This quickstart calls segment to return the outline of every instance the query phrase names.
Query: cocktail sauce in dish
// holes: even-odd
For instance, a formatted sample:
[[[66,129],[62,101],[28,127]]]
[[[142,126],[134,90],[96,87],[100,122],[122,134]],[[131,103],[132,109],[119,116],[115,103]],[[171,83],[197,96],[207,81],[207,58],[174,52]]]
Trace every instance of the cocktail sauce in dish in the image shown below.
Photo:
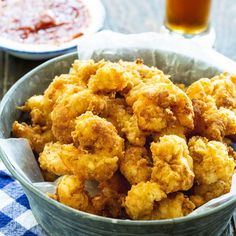
[[[90,22],[90,16],[88,10],[82,1],[78,0],[41,0],[37,1],[33,0],[5,0],[0,2],[0,33],[1,37],[21,43],[30,44],[42,44],[59,45],[63,43],[68,42],[83,35],[83,30]]]

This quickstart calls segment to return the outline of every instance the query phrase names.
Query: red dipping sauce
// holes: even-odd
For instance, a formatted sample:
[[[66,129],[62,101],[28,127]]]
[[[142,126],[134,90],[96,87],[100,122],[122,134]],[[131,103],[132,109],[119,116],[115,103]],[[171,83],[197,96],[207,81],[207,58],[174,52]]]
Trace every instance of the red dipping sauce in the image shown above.
[[[4,0],[0,0],[0,36],[17,42],[31,44],[37,43],[38,44],[49,44],[58,45],[70,41],[83,35],[83,30],[89,23],[90,19],[89,12],[85,5],[79,0]]]

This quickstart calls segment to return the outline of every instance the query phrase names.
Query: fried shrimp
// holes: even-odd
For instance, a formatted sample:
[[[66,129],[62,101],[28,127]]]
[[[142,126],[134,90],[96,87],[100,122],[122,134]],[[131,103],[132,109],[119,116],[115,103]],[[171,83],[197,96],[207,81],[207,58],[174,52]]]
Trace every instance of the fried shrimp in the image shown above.
[[[146,131],[159,132],[171,125],[178,123],[187,128],[193,129],[193,109],[191,101],[186,95],[183,91],[173,84],[162,83],[158,83],[155,87],[152,86],[144,88],[144,92],[141,92],[137,99],[133,104],[133,109],[134,113],[137,118],[139,128]]]
[[[204,78],[197,81],[192,84],[188,88],[186,92],[192,101],[194,109],[195,117],[194,121],[195,127],[195,133],[198,135],[204,136],[209,139],[214,140],[222,141],[225,136],[234,135],[236,134],[236,104],[235,100],[236,96],[236,81],[235,76],[228,76],[227,74],[223,74],[210,79]]]
[[[170,77],[156,67],[145,65],[142,59],[138,59],[133,62],[120,60],[116,62],[87,60],[75,60],[68,73],[56,76],[43,93],[32,96],[18,109],[25,114],[20,118],[26,122],[15,121],[12,126],[12,133],[14,137],[28,139],[32,149],[36,155],[45,180],[54,181],[60,176],[56,194],[47,195],[64,204],[76,209],[105,217],[136,220],[159,220],[186,216],[196,208],[208,201],[230,191],[232,183],[232,177],[235,172],[236,154],[233,143],[236,139],[236,76],[225,73],[209,79],[204,77],[188,86],[181,84],[174,84]]]
[[[174,218],[181,217],[185,216],[192,212],[195,207],[194,203],[186,196],[182,193],[180,192],[176,192],[178,193],[173,193],[169,194],[166,198],[156,203],[155,208],[155,209],[152,214],[151,217],[152,220],[156,220]]]
[[[148,155],[147,151],[144,147],[140,147],[130,146],[125,151],[125,153],[124,158],[121,158],[120,165],[120,170],[122,174],[126,177],[130,184],[137,184],[141,182],[145,182],[149,180],[150,180],[151,174],[151,166],[152,166],[148,157]]]
[[[39,155],[39,159],[38,159],[41,169],[59,176],[65,175],[72,174],[71,170],[68,168],[66,166],[63,162],[62,158],[60,157],[66,157],[68,156],[76,158],[77,157],[79,153],[77,149],[72,145],[74,144],[61,144],[58,142],[55,143],[47,143],[44,148],[43,153],[42,151]]]
[[[95,93],[105,93],[116,92],[121,91],[128,87],[132,87],[133,84],[132,73],[127,71],[123,67],[118,64],[113,63],[109,62],[111,63],[107,63],[103,66],[97,70],[95,75],[91,76],[88,83],[88,88]]]
[[[128,183],[122,175],[118,172],[116,172],[111,178],[106,181],[100,183],[98,187],[100,191],[96,196],[92,198],[92,203],[97,212],[100,212],[100,215],[116,218],[122,218],[126,217],[125,210],[123,206],[122,205],[122,200],[126,195],[130,187]]]
[[[86,150],[90,153],[102,154],[115,157],[116,156],[119,158],[123,156],[123,151],[124,147],[123,139],[118,135],[115,127],[109,122],[107,120],[95,115],[91,112],[86,112],[77,118],[75,122],[75,129],[72,133],[72,137],[75,144],[79,145],[82,149]]]
[[[106,97],[92,94],[90,90],[84,90],[77,93],[71,95],[65,96],[61,99],[59,103],[56,104],[52,112],[52,130],[54,135],[60,142],[65,143],[72,143],[72,139],[71,134],[75,127],[75,121],[76,117],[82,114],[87,111],[91,111],[95,114],[98,114],[102,112],[106,109]]]
[[[146,181],[148,182],[141,182],[137,185],[133,185],[126,198],[125,199],[124,205],[127,213],[131,219],[138,220],[149,218],[152,213],[154,209],[154,203],[166,198],[166,194],[165,194],[157,183]]]
[[[39,125],[33,126],[27,124],[23,122],[24,123],[20,123],[16,121],[13,124],[12,128],[12,132],[14,136],[14,137],[25,138],[28,140],[31,147],[35,152],[39,153],[43,151],[44,147],[47,143],[52,142],[56,139],[55,138],[51,130],[46,127],[40,127]]]
[[[84,186],[84,182],[78,179],[78,177],[71,175],[64,175],[60,181],[57,186],[57,190],[56,194],[58,201],[73,208],[87,212],[94,213],[94,212],[92,208],[91,201],[88,193],[85,191]]]
[[[143,131],[138,127],[137,118],[132,114],[132,110],[131,108],[126,106],[125,99],[109,99],[107,105],[107,114],[106,119],[112,123],[117,129],[121,137],[126,137],[129,142],[134,145],[139,146],[144,146],[146,139],[147,133]]]
[[[203,137],[199,137],[195,136],[190,139],[189,144],[190,155],[192,156],[193,160],[193,168],[195,175],[195,180],[196,184],[193,190],[193,195],[192,199],[197,199],[196,205],[200,205],[210,200],[223,194],[229,192],[230,188],[235,166],[233,158],[229,156],[229,149],[222,143],[218,141],[208,141],[208,139]]]
[[[151,180],[159,184],[162,189],[167,193],[175,192],[182,190],[188,190],[192,187],[194,179],[193,166],[193,160],[189,154],[188,147],[184,139],[174,135],[166,135],[161,137],[159,142],[151,144],[151,149],[154,165],[151,176]]]
[[[90,179],[100,181],[105,181],[111,178],[118,168],[119,159],[123,156],[123,151],[124,147],[123,140],[118,134],[114,126],[109,122],[104,119],[99,117],[95,115],[91,112],[86,112],[77,118],[75,122],[75,129],[72,133],[72,135],[74,142],[79,148],[79,154],[77,157],[67,156],[63,155],[62,159],[66,166],[71,169],[74,174],[79,176],[84,179]]]

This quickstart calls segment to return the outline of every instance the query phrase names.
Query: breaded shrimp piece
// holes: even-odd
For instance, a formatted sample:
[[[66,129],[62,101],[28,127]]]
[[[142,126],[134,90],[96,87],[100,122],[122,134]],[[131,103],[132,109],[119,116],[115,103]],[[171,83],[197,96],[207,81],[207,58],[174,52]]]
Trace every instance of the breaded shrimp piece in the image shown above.
[[[118,172],[117,172],[108,180],[100,183],[99,186],[100,193],[93,198],[92,201],[93,206],[99,214],[108,217],[119,218],[123,218],[125,215],[125,210],[123,206],[122,205],[122,200],[126,195],[130,187],[128,183],[122,175]]]
[[[47,127],[41,127],[37,125],[36,126],[32,126],[25,123],[18,123],[16,120],[13,124],[12,129],[13,136],[19,138],[24,138],[28,139],[30,145],[33,150],[38,153],[42,152],[46,143],[52,142],[55,141],[55,138],[50,129],[47,129]]]
[[[134,79],[131,78],[133,77],[132,73],[126,70],[121,66],[118,63],[106,62],[106,64],[97,70],[95,75],[91,76],[88,83],[88,88],[92,90],[95,93],[108,93],[121,91],[125,89],[126,88],[130,88],[134,86]]]
[[[124,126],[122,129],[122,130],[126,135],[127,140],[131,143],[130,144],[138,146],[144,146],[146,142],[146,137],[148,134],[148,132],[141,130],[138,125],[138,121],[136,116],[134,115],[132,115],[129,119],[125,120],[124,121]]]
[[[185,216],[192,212],[195,207],[194,203],[186,196],[182,193],[178,192],[177,193],[173,193],[169,194],[166,198],[156,203],[155,208],[152,215],[151,215],[150,219],[155,220],[167,219],[181,217]]]
[[[151,149],[154,165],[151,177],[151,181],[158,183],[165,193],[169,193],[184,190],[188,190],[192,187],[194,178],[193,167],[193,162],[191,157],[189,154],[188,147],[185,140],[175,135],[166,135],[161,137],[159,142],[151,144]]]
[[[199,199],[201,197],[202,199],[199,204],[196,200],[196,206],[210,200],[223,194],[230,190],[231,183],[235,165],[234,160],[230,155],[229,150],[226,145],[220,142],[216,141],[209,141],[203,137],[199,137],[195,136],[190,139],[188,146],[189,146],[190,154],[193,159],[193,164],[195,176],[195,180],[196,184],[193,188],[193,199],[195,198]]]
[[[152,133],[153,140],[156,142],[159,141],[160,137],[164,136],[165,135],[176,135],[184,139],[185,140],[186,140],[186,136],[185,135],[188,131],[187,129],[182,126],[178,124],[174,125],[171,125],[165,128],[160,132],[156,133]]]
[[[45,125],[50,126],[51,124],[51,118],[50,116],[56,102],[58,102],[64,95],[76,93],[86,88],[79,83],[77,76],[67,74],[63,74],[59,76],[56,76],[55,78],[50,84],[46,90],[45,89],[44,95],[33,96],[29,98],[21,109],[22,110],[26,112],[30,112],[31,119],[33,124]]]
[[[146,182],[141,182],[137,185],[133,185],[126,198],[125,199],[124,204],[126,211],[130,218],[136,220],[140,220],[149,218],[153,211],[155,202],[157,202],[167,197],[166,196],[166,195],[157,183],[148,181]]]
[[[39,159],[38,159],[41,169],[50,173],[52,173],[58,176],[70,174],[72,174],[72,171],[66,167],[61,158],[61,156],[70,156],[77,157],[79,153],[77,149],[72,145],[74,144],[61,144],[58,142],[55,143],[47,143],[44,148],[43,153],[42,151],[39,155]]]
[[[73,64],[72,63],[72,68],[70,74],[74,75],[77,77],[81,84],[88,86],[87,85],[89,80],[91,76],[96,74],[97,70],[104,65],[105,65],[106,62],[103,60],[100,61],[95,63],[94,60],[75,60]]]
[[[233,111],[230,110],[223,107],[217,108],[214,102],[211,97],[211,101],[210,99],[206,102],[199,100],[192,100],[193,104],[195,116],[194,120],[195,126],[194,132],[199,135],[207,137],[208,139],[222,141],[222,139],[226,136],[230,135],[234,135],[236,132],[236,117]]]
[[[216,105],[219,109],[219,107],[223,107],[232,110],[236,115],[236,75],[230,75],[226,73],[223,73],[212,78],[211,81],[214,87],[214,91],[212,94],[212,95],[216,102]]]
[[[117,129],[120,135],[123,137],[125,136],[129,142],[133,145],[139,146],[143,146],[144,145],[146,141],[146,135],[148,134],[139,129],[136,117],[132,114],[132,108],[126,106],[125,100],[116,98],[117,99],[109,99],[107,105],[107,114],[106,119],[112,123]]]
[[[206,78],[202,78],[193,83],[187,88],[186,92],[188,96],[192,99],[195,99],[200,100],[206,102],[208,102],[211,98],[212,100],[211,95],[212,95],[214,91],[214,87],[210,79]]]
[[[144,93],[148,93],[148,92],[150,89],[155,87],[159,85],[157,84],[174,84],[168,78],[168,77],[161,74],[159,74],[152,77],[145,78],[145,77],[130,90],[125,95],[124,93],[126,101],[129,106],[132,106],[139,96]]]
[[[147,151],[145,147],[141,147],[129,146],[125,151],[125,153],[124,158],[121,158],[120,165],[120,170],[123,175],[124,175],[131,185],[133,185],[141,182],[145,182],[149,180],[150,180],[151,174],[151,165],[150,160],[149,160]]]
[[[136,85],[142,82],[146,84],[151,83],[161,82],[170,83],[169,76],[165,75],[162,71],[157,68],[152,66],[150,67],[146,65],[144,65],[142,59],[138,59],[134,62],[121,61],[117,62],[127,70],[133,73],[134,77],[139,79],[136,84]]]
[[[77,176],[69,175],[64,175],[60,181],[57,186],[57,191],[56,195],[58,201],[66,205],[79,210],[87,212],[92,213],[94,212],[89,195],[85,190],[84,187],[84,182],[80,180]]]
[[[69,94],[76,93],[84,89],[86,89],[86,85],[85,85],[79,80],[77,76],[70,74],[63,74],[59,76],[56,76],[45,91],[44,94],[44,98],[49,101],[50,101],[52,108],[51,106],[51,110],[58,100],[60,100],[64,95]]]
[[[56,104],[51,114],[52,118],[52,130],[54,135],[60,142],[65,143],[71,143],[72,141],[71,133],[75,127],[75,121],[76,117],[82,114],[87,111],[92,111],[96,114],[106,111],[106,97],[92,94],[90,90],[83,90],[71,95],[65,96]]]
[[[191,100],[187,96],[183,91],[173,84],[160,83],[155,86],[151,86],[145,89],[139,95],[137,99],[133,104],[133,111],[137,118],[139,127],[143,130],[155,132],[159,132],[163,129],[171,125],[178,123],[184,127],[191,129],[193,128],[193,116],[194,114]]]
[[[24,105],[25,106],[20,107],[21,110],[25,112],[29,112],[31,118],[32,124],[37,125],[43,126],[48,125],[51,123],[49,117],[50,112],[46,112],[45,109],[45,100],[43,95],[36,95],[29,98]]]
[[[109,122],[104,119],[99,117],[95,115],[91,112],[86,112],[77,118],[75,123],[75,131],[72,132],[72,136],[75,144],[79,146],[80,150],[79,156],[74,158],[70,157],[62,156],[62,159],[66,166],[72,170],[74,174],[78,175],[82,178],[100,181],[105,181],[111,178],[118,168],[118,163],[119,159],[123,156],[124,147],[123,139],[118,135],[116,130],[114,126]]]
[[[226,182],[222,180],[219,180],[211,184],[208,184],[194,185],[192,189],[191,190],[190,200],[198,207],[211,200],[229,192],[231,187],[231,180],[227,182]]]
[[[72,133],[73,140],[75,144],[79,145],[82,149],[86,150],[90,153],[104,153],[105,155],[114,157],[115,156],[119,157],[119,158],[123,156],[124,147],[124,143],[122,138],[118,135],[115,127],[109,122],[105,119],[93,114],[93,113],[88,111],[76,118],[75,125],[75,129]]]
[[[191,157],[192,155],[194,166],[195,179],[198,184],[210,184],[214,183],[219,180],[227,181],[232,178],[233,173],[234,169],[234,163],[233,158],[229,158],[227,146],[220,142],[216,141],[208,141],[207,138],[194,136],[190,140],[188,145],[189,147]]]
[[[60,158],[64,161],[63,162],[67,167],[69,169],[76,175],[81,179],[90,180],[95,180],[99,182],[108,180],[112,177],[114,173],[118,170],[118,166],[119,160],[117,156],[111,156],[107,154],[101,153],[91,154],[85,151],[80,150],[80,153],[78,157],[67,156],[63,156]]]
[[[223,74],[210,79],[204,78],[197,81],[192,84],[188,88],[186,92],[191,99],[193,103],[194,110],[195,116],[194,122],[195,126],[195,133],[199,135],[207,137],[208,139],[221,141],[225,136],[232,135],[236,135],[236,104],[235,100],[236,96],[236,89],[235,76],[227,76],[227,74]]]

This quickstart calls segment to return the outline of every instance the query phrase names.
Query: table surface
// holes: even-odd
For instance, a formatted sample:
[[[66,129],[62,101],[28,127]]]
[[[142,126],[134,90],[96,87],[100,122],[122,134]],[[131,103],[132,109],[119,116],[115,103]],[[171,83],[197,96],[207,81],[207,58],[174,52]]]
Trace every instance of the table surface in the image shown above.
[[[135,33],[151,31],[159,32],[164,16],[164,0],[102,0],[106,9],[107,15],[104,28],[123,33]],[[213,0],[211,15],[211,23],[215,29],[216,33],[216,37],[215,50],[236,61],[236,0]],[[4,95],[9,88],[23,75],[30,70],[43,62],[44,61],[32,61],[20,59],[0,51],[0,99]],[[231,236],[236,235],[236,210],[229,225],[223,234],[225,236]]]

